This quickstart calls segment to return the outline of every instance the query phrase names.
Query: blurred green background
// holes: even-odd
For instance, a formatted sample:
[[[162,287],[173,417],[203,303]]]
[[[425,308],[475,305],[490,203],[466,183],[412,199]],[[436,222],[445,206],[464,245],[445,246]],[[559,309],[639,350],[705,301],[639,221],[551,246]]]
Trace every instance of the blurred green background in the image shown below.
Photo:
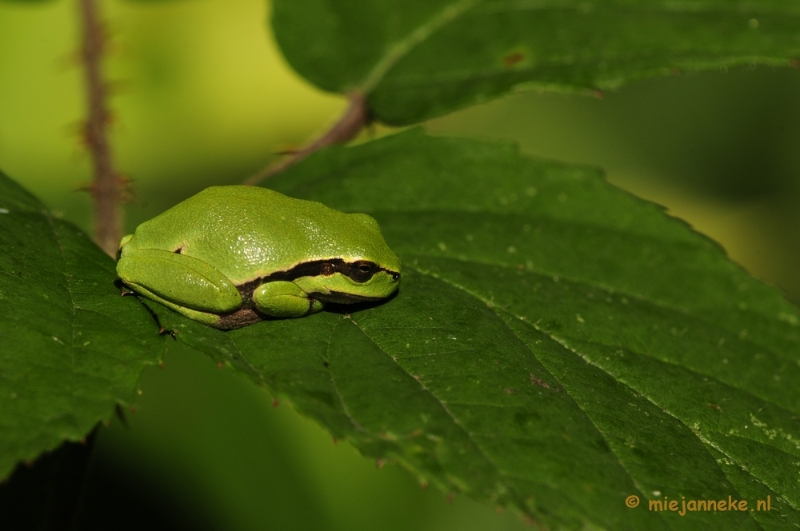
[[[286,403],[273,408],[271,396],[241,378],[174,345],[166,355],[164,368],[144,372],[138,409],[100,431],[83,520],[87,527],[125,529],[147,527],[250,530],[263,529],[523,529],[520,518],[459,496],[449,502],[442,492],[421,488],[417,480],[390,462],[380,470],[346,443],[334,444],[324,430],[293,412]],[[796,302],[800,296],[800,71],[761,68],[678,76],[640,82],[599,98],[525,92],[429,122],[429,132],[515,141],[530,155],[603,167],[612,183],[659,203],[723,245],[731,257],[756,276],[779,287]],[[344,99],[312,88],[290,70],[274,45],[266,23],[269,5],[262,0],[107,1],[102,1],[111,45],[105,76],[112,82],[113,144],[117,167],[133,180],[134,197],[125,214],[128,229],[210,184],[238,183],[267,164],[277,151],[299,145],[327,128],[344,108]],[[88,195],[77,190],[91,180],[89,161],[78,134],[85,106],[78,57],[76,2],[62,0],[42,3],[0,3],[0,167],[61,214],[86,229],[90,227]]]

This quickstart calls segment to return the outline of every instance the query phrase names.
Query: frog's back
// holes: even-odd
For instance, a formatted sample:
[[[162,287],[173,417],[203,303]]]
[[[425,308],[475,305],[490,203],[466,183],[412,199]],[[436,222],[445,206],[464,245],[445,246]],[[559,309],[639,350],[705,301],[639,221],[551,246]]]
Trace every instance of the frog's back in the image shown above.
[[[235,284],[291,268],[301,262],[339,258],[346,261],[367,260],[379,262],[396,261],[393,253],[387,247],[376,222],[367,215],[342,213],[317,202],[295,199],[264,188],[248,186],[219,186],[206,189],[138,227],[134,236],[136,247],[168,250],[196,258],[220,268]]]

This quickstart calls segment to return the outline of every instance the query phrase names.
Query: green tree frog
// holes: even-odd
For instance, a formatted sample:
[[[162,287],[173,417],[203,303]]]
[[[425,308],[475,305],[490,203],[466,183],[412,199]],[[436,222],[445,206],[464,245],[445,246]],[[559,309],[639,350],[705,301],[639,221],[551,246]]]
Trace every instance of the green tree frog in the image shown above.
[[[124,284],[137,293],[161,303],[190,318],[221,329],[238,328],[269,317],[280,318],[300,317],[322,310],[325,303],[352,303],[384,299],[397,290],[400,278],[400,261],[387,245],[375,220],[366,214],[340,212],[317,202],[295,199],[264,188],[248,186],[220,186],[208,188],[137,227],[133,234],[122,237],[116,271]]]

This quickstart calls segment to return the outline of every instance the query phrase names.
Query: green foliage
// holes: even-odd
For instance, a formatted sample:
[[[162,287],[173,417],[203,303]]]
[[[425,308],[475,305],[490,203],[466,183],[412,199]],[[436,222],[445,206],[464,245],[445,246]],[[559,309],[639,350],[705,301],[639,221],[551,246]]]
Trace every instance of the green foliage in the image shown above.
[[[800,392],[800,312],[775,290],[749,277],[712,242],[654,206],[606,184],[598,170],[524,158],[511,146],[426,136],[415,130],[349,148],[332,148],[316,154],[269,182],[269,187],[295,197],[317,200],[335,208],[374,215],[404,266],[399,294],[380,304],[336,307],[301,319],[270,320],[226,333],[191,321],[154,302],[119,297],[114,264],[79,229],[49,213],[38,200],[0,174],[0,477],[7,476],[16,462],[29,460],[67,440],[80,440],[118,407],[134,404],[140,372],[171,347],[209,356],[281,397],[371,458],[397,461],[424,482],[517,511],[551,528],[672,529],[672,516],[647,511],[648,500],[703,499],[772,500],[772,512],[699,512],[681,522],[681,528],[783,529],[800,520]],[[800,14],[792,0],[743,4],[712,0],[683,4],[665,1],[536,2],[523,0],[428,2],[274,0],[273,23],[278,42],[296,70],[322,88],[336,92],[365,91],[372,116],[385,123],[410,124],[528,85],[570,91],[614,88],[627,81],[657,74],[749,64],[786,64],[800,53],[796,30]],[[157,333],[159,323],[174,331],[177,344]],[[638,509],[624,505],[631,494],[642,500]]]
[[[42,452],[53,449],[65,440],[81,440],[98,422],[109,418],[116,404],[129,405],[134,399],[137,381],[143,367],[157,362],[163,346],[148,312],[133,298],[120,298],[113,261],[98,248],[87,235],[70,224],[52,216],[43,205],[0,172],[0,383],[0,477],[5,477],[17,461],[33,459]]]
[[[500,95],[520,85],[566,91],[615,89],[629,80],[684,71],[718,68],[746,64],[786,65],[800,54],[797,30],[800,15],[795,0],[764,0],[754,3],[706,0],[678,3],[668,0],[595,1],[455,0],[416,1],[376,0],[273,0],[273,28],[277,39],[290,64],[302,75],[323,89],[343,93],[359,89],[369,95],[370,106],[376,118],[388,124],[409,124]]]
[[[800,314],[774,290],[750,278],[712,243],[654,206],[607,185],[596,170],[527,159],[510,146],[425,136],[414,130],[352,148],[331,149],[310,158],[269,184],[280,192],[375,216],[403,263],[403,283],[396,298],[373,307],[345,307],[300,319],[267,321],[229,332],[218,331],[147,302],[184,345],[209,355],[278,394],[372,458],[397,460],[426,483],[522,511],[549,526],[593,525],[610,529],[635,529],[654,522],[651,512],[626,508],[623,498],[659,499],[661,492],[693,499],[773,499],[777,510],[769,513],[699,513],[686,525],[700,528],[724,519],[732,526],[775,526],[798,519],[798,443]],[[49,215],[37,201],[4,177],[2,210],[3,380],[9,382],[2,397],[2,457],[6,473],[15,460],[28,459],[66,439],[79,439],[99,420],[108,419],[116,403],[130,403],[143,365],[157,361],[164,348],[154,320],[134,298],[119,298],[112,262],[72,226]]]
[[[685,526],[698,529],[721,522],[751,528],[797,521],[800,490],[797,485],[800,399],[794,384],[800,377],[800,314],[774,290],[750,278],[713,243],[651,205],[607,185],[597,171],[523,158],[511,147],[451,139],[432,139],[413,131],[353,148],[330,150],[312,157],[269,184],[284,193],[375,216],[404,266],[399,296],[374,308],[343,308],[300,319],[264,322],[226,333],[211,329],[151,303],[164,325],[177,331],[178,340],[225,363],[282,396],[370,457],[397,460],[425,482],[501,505],[511,505],[552,527],[590,525],[613,530],[668,526],[650,512],[626,508],[625,496],[662,499],[656,492],[693,499],[780,499],[780,510],[768,513],[697,513]]]

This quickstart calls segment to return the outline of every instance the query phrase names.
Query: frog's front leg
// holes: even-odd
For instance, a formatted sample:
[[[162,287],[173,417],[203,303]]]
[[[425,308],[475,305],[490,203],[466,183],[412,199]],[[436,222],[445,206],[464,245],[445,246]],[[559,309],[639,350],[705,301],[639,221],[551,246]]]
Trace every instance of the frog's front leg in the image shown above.
[[[273,317],[285,318],[290,317],[299,317],[320,311],[323,307],[323,303],[312,298],[295,284],[287,281],[265,282],[255,289],[252,296],[253,301],[257,309],[263,313]]]

